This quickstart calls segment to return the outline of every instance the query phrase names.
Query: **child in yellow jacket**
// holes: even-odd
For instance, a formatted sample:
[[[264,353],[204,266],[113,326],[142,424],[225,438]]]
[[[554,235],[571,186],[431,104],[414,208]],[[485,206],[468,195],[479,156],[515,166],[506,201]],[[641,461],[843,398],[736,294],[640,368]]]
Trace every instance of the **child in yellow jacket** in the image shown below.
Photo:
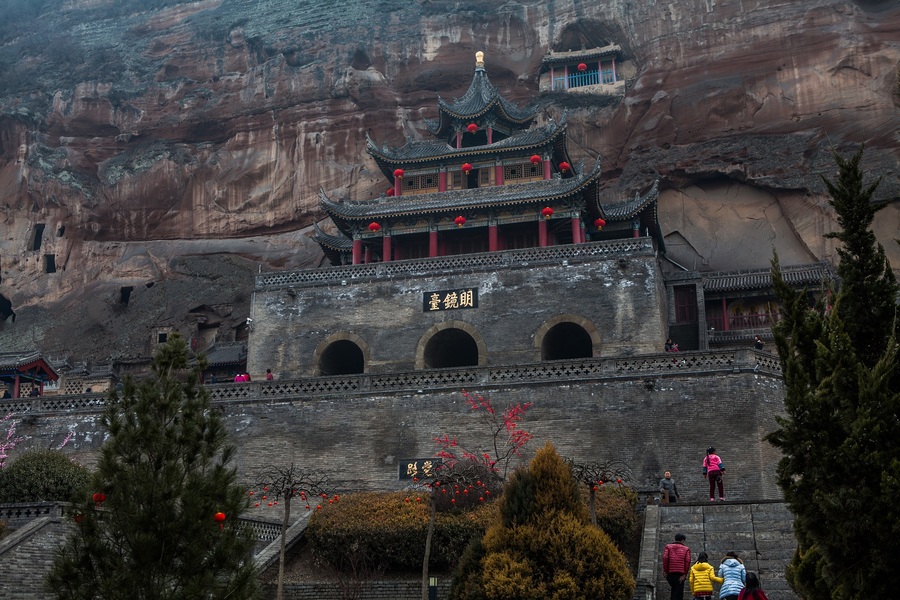
[[[698,556],[698,560],[691,568],[689,575],[690,588],[694,598],[697,600],[711,600],[714,589],[713,582],[719,583],[723,583],[724,579],[716,576],[714,568],[708,562],[708,556],[706,552],[701,552]]]

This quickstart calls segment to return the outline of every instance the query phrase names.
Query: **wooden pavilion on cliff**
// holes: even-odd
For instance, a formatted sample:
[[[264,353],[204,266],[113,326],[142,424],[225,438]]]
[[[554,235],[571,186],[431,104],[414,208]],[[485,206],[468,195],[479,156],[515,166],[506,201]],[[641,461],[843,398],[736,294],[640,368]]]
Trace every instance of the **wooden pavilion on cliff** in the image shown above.
[[[477,53],[473,79],[466,94],[451,102],[438,98],[438,119],[426,123],[436,141],[408,141],[402,148],[380,147],[367,136],[367,148],[390,185],[382,195],[370,201],[335,201],[322,190],[320,204],[338,229],[338,236],[316,229],[316,238],[333,264],[353,264],[487,252],[640,236],[641,231],[649,232],[662,250],[663,241],[657,218],[658,187],[625,202],[601,204],[600,160],[589,167],[573,164],[567,149],[567,117],[534,127],[538,112],[532,108],[520,108],[503,98],[487,77],[482,52]]]
[[[39,352],[25,353],[0,353],[0,391],[0,395],[4,395],[4,390],[9,393],[11,397],[16,398],[29,394],[33,389],[39,394],[43,396],[43,387],[46,382],[58,380],[59,376],[51,365]]]

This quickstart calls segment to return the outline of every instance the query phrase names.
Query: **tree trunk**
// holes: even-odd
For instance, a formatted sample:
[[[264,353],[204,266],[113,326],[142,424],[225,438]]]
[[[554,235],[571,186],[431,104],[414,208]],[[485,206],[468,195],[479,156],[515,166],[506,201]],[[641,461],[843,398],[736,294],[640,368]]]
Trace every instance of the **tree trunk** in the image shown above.
[[[596,527],[597,526],[596,505],[596,492],[592,486],[589,493],[589,500],[590,514],[592,525]]]
[[[436,509],[433,497],[430,501],[430,515],[429,524],[427,532],[422,571],[422,600],[429,600],[428,596],[429,586],[428,567],[430,559],[430,554],[436,515]]]
[[[289,525],[290,509],[290,503],[292,495],[292,490],[288,490],[285,494],[284,509],[284,517],[281,528],[280,552],[279,559],[279,568],[278,572],[276,600],[283,600],[284,569],[286,549],[286,533]]]

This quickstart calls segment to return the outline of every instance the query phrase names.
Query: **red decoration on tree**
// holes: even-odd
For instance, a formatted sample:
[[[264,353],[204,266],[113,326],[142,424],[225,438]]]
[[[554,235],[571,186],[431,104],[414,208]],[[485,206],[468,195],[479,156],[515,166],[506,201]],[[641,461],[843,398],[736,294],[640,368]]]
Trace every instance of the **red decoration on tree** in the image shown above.
[[[386,194],[388,196],[394,196],[395,194],[395,189],[392,187],[387,189]]]
[[[106,500],[106,495],[101,492],[97,492],[92,495],[92,500],[95,504],[96,508],[99,508],[100,504]]]
[[[577,68],[579,72],[583,72],[587,70],[587,65],[584,63],[579,63],[577,66]]]
[[[73,518],[73,519],[75,523],[80,523],[84,521],[85,517],[85,515],[81,513],[76,513]]]
[[[463,227],[467,221],[465,217],[460,215],[455,218],[454,221],[459,228]]]
[[[470,133],[474,133],[478,131],[478,125],[474,123],[470,123],[467,127],[467,131]]]
[[[403,169],[397,168],[399,169],[395,169],[393,173],[394,177],[399,179],[403,177],[405,173]]]
[[[218,512],[214,514],[214,521],[219,524],[220,529],[224,529],[224,525],[223,524],[226,519],[226,514],[222,512]]]
[[[462,171],[467,175],[470,173],[473,167],[470,163],[464,163],[461,168]]]
[[[541,212],[541,213],[544,218],[544,219],[548,219],[554,214],[554,210],[551,207],[547,206],[549,207],[544,207]]]
[[[568,162],[564,161],[559,164],[559,169],[563,172],[567,172],[571,167],[571,166]]]
[[[605,220],[601,218],[597,218],[594,222],[594,224],[597,228],[598,231],[602,230],[602,228],[606,225],[606,221]]]
[[[541,157],[536,154],[531,156],[530,160],[531,164],[537,165],[538,164],[542,161]]]
[[[371,232],[376,233],[380,231],[381,227],[379,223],[375,222],[371,222],[368,227]]]

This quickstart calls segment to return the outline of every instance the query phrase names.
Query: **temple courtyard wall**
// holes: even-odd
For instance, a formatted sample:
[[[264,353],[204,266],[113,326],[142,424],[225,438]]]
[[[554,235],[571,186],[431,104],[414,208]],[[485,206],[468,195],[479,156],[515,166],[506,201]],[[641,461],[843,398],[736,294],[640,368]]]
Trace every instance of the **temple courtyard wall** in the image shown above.
[[[778,453],[762,439],[776,427],[775,417],[783,413],[783,386],[776,357],[749,349],[668,354],[531,363],[510,367],[485,367],[311,378],[208,386],[215,410],[221,411],[229,431],[229,441],[237,447],[235,463],[242,481],[253,482],[255,473],[265,466],[297,464],[331,471],[335,491],[400,489],[406,484],[398,478],[408,461],[435,455],[434,438],[447,434],[474,450],[486,449],[491,441],[484,422],[465,403],[461,389],[488,395],[498,408],[518,403],[533,403],[521,427],[533,433],[532,451],[549,440],[563,455],[581,461],[618,460],[628,465],[634,475],[628,483],[641,490],[654,489],[664,469],[672,470],[685,500],[704,500],[706,492],[700,464],[707,446],[715,446],[727,466],[726,495],[731,499],[773,500],[781,497],[774,480]],[[31,448],[57,447],[73,431],[65,450],[82,463],[93,466],[106,435],[101,422],[103,394],[7,400],[0,407],[20,420],[16,432],[25,438],[15,452]]]

